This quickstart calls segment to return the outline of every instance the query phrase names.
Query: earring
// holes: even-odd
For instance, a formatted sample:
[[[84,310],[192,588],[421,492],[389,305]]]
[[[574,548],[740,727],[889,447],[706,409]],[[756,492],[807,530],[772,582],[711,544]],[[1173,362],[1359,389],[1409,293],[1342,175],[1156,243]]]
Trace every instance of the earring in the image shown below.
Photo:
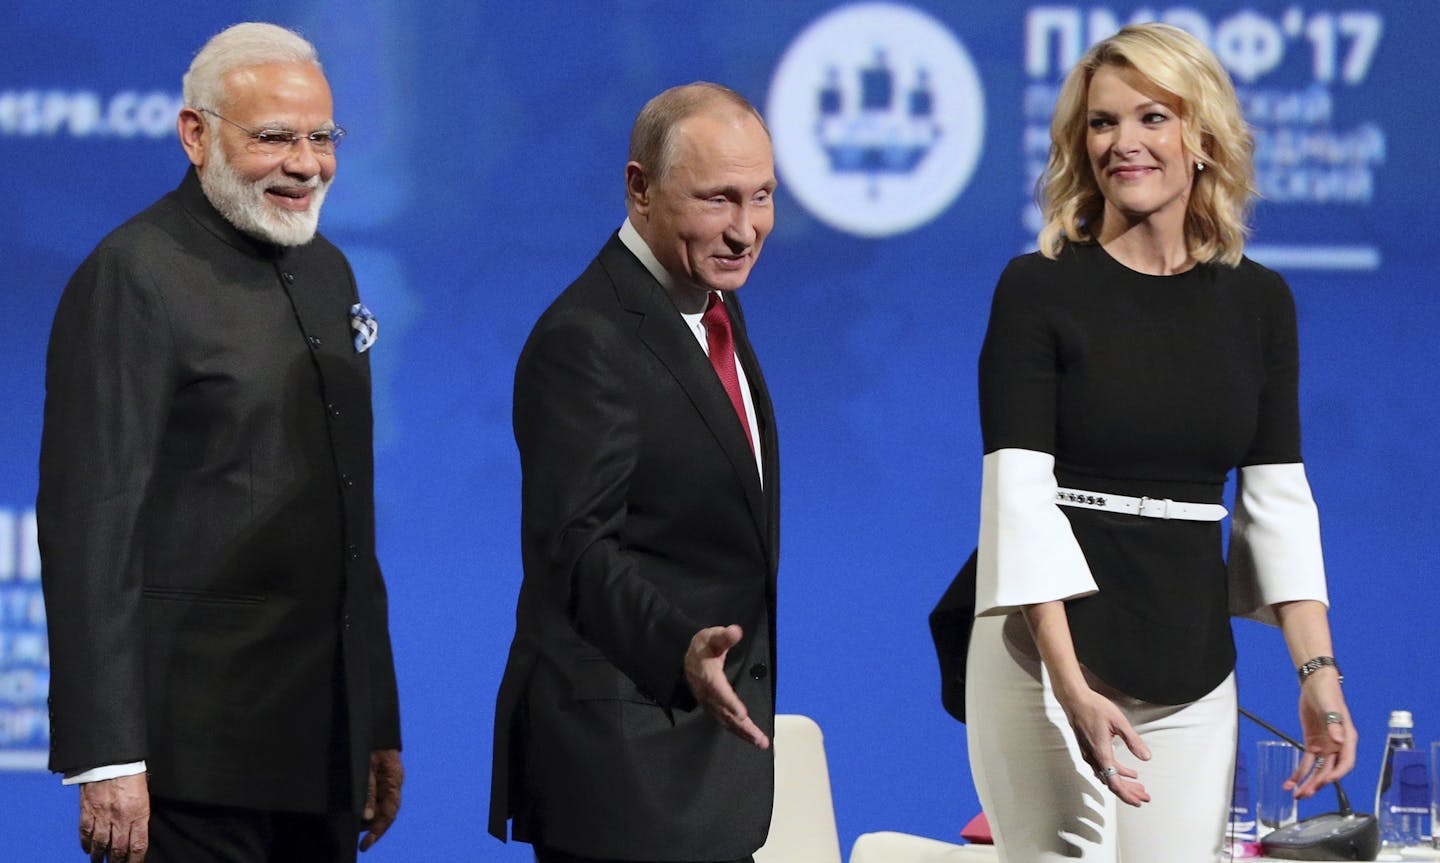
[[[1205,163],[1202,161],[1197,161],[1195,167],[1196,172],[1203,172],[1205,169]]]

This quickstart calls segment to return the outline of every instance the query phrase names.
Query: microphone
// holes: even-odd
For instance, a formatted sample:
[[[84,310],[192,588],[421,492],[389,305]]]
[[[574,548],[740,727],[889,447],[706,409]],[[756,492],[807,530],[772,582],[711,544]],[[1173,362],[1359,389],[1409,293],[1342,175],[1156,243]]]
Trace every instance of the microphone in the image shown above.
[[[1374,861],[1379,854],[1380,842],[1378,823],[1375,815],[1354,812],[1340,783],[1337,779],[1333,784],[1341,811],[1311,817],[1272,832],[1261,839],[1261,847],[1266,856],[1277,859],[1319,861]],[[1241,714],[1284,741],[1304,752],[1304,745],[1240,706]]]

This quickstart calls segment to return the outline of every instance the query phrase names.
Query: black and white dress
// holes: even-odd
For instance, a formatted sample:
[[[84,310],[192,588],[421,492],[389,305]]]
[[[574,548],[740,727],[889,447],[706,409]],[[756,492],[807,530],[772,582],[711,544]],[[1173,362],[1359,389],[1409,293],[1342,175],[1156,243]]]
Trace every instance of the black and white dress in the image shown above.
[[[977,640],[1009,637],[1029,642],[1022,622],[1004,628],[996,621],[1030,604],[1064,599],[1077,657],[1100,688],[1136,705],[1173,706],[1197,702],[1229,679],[1236,659],[1229,617],[1236,613],[1273,621],[1268,606],[1279,601],[1326,598],[1316,513],[1301,459],[1297,396],[1298,356],[1293,299],[1280,276],[1246,259],[1237,267],[1204,263],[1178,275],[1150,276],[1125,268],[1097,244],[1068,244],[1056,261],[1034,254],[1013,259],[998,282],[980,362],[980,409],[985,452],[976,597],[976,627],[971,643],[966,697],[973,769],[977,748],[1004,754],[1014,729],[995,728],[994,700],[1011,696],[986,689],[990,669],[978,666],[1005,652],[977,649]],[[1056,488],[1219,505],[1230,470],[1239,474],[1228,565],[1219,521],[1170,520],[1056,505]],[[989,811],[983,770],[973,771],[993,823],[1006,815]],[[1055,771],[1074,772],[1076,759],[1056,758]],[[1159,797],[1145,776],[1161,772],[1152,763],[1140,769],[1153,798]],[[1233,740],[1235,721],[1232,707],[1223,722]],[[1037,662],[1032,667],[1037,693],[1043,688]],[[1223,819],[1224,800],[1211,809]]]

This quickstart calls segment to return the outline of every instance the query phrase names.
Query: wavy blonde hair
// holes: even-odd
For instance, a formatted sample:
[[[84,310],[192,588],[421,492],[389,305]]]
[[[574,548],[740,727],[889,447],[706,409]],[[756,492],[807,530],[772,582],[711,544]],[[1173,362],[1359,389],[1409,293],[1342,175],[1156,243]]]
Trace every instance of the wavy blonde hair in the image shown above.
[[[1115,35],[1094,45],[1069,73],[1058,96],[1051,125],[1051,145],[1047,166],[1036,187],[1045,224],[1038,236],[1038,248],[1045,257],[1056,258],[1066,243],[1095,241],[1106,203],[1091,170],[1087,146],[1088,120],[1087,96],[1093,74],[1104,65],[1131,68],[1178,101],[1184,150],[1192,158],[1198,157],[1206,166],[1193,180],[1183,227],[1187,249],[1197,261],[1239,264],[1248,232],[1245,216],[1256,193],[1253,176],[1253,138],[1246,124],[1231,80],[1213,53],[1191,34],[1169,24],[1149,23],[1126,26]]]

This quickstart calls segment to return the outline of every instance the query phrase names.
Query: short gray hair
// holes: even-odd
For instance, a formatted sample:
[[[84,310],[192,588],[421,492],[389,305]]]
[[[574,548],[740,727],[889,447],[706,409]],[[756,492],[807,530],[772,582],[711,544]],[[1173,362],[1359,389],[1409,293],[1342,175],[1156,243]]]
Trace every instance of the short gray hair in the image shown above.
[[[669,88],[648,101],[638,114],[631,132],[628,160],[639,164],[648,176],[655,180],[663,178],[671,166],[676,142],[676,130],[682,121],[716,105],[726,106],[740,113],[754,116],[769,137],[769,131],[761,114],[743,95],[726,86],[712,82],[698,81],[693,83]]]
[[[182,80],[182,93],[185,105],[192,108],[221,109],[226,98],[222,82],[227,74],[239,68],[274,63],[312,63],[318,68],[320,64],[315,46],[293,31],[270,23],[248,22],[232,25],[213,37],[198,51]]]

